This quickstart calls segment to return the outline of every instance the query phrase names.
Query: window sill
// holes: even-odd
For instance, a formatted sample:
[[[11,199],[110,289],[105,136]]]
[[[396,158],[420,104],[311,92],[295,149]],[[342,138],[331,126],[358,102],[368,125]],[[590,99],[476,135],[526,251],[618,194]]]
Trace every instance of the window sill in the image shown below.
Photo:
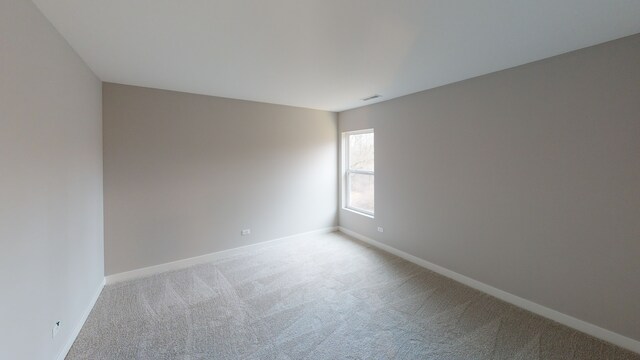
[[[360,211],[345,207],[342,207],[342,211],[343,210],[360,215],[371,219],[374,219],[374,215],[365,213]]]

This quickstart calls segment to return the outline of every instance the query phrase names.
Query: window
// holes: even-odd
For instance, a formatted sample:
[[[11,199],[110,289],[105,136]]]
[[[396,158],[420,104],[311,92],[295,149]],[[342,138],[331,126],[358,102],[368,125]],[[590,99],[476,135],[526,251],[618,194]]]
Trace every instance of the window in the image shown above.
[[[357,131],[343,133],[343,207],[350,210],[370,216],[374,216],[374,133],[372,129]]]

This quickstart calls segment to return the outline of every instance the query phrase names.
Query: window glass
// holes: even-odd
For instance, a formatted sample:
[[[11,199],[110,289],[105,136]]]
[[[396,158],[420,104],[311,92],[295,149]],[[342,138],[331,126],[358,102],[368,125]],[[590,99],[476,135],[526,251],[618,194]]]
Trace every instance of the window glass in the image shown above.
[[[374,134],[373,129],[343,133],[343,152],[344,156],[342,165],[344,170],[343,185],[343,207],[363,214],[367,216],[373,216],[374,212],[374,198],[375,194],[374,187]]]
[[[354,170],[361,170],[374,171],[374,134],[372,133],[357,134],[349,135],[349,169]]]
[[[363,210],[370,213],[374,213],[374,176],[366,174],[350,173],[349,176],[350,193],[349,198],[349,207],[355,209]]]

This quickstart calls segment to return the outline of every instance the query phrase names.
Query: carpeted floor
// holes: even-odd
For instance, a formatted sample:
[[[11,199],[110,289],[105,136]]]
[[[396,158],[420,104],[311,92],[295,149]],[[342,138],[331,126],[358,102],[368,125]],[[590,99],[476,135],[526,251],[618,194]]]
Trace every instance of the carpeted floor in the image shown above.
[[[627,359],[640,360],[640,356],[595,339],[512,306],[396,257],[366,246],[338,233],[332,233],[276,242],[250,249],[214,262],[105,287],[95,307],[66,359],[432,359]]]

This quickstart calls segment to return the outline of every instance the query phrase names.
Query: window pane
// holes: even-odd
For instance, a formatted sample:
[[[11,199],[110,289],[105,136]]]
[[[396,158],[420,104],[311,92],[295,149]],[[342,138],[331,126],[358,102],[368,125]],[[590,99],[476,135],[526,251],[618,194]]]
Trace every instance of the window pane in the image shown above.
[[[367,133],[365,134],[359,134],[349,135],[349,169],[361,170],[374,171],[374,133]]]
[[[348,207],[360,209],[373,213],[374,211],[374,176],[365,174],[349,174],[349,183],[350,187],[349,192],[349,202]]]

